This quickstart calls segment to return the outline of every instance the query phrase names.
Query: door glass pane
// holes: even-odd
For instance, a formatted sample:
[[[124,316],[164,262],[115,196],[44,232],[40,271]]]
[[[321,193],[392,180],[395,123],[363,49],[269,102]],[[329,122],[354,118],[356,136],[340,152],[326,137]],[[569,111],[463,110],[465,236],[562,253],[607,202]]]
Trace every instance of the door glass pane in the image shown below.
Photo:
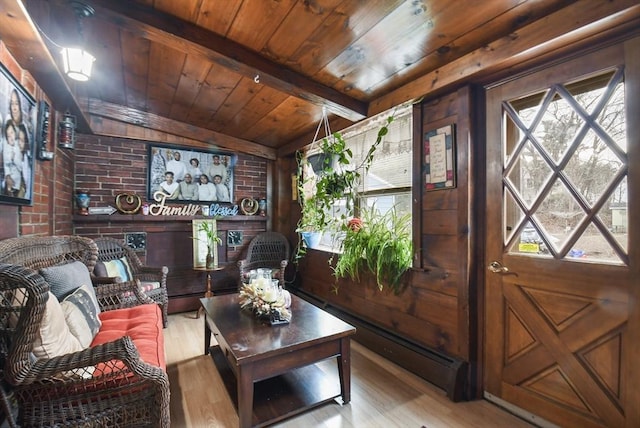
[[[564,99],[560,94],[554,93],[552,100],[544,111],[542,119],[540,123],[532,134],[557,165],[570,147],[568,146],[573,142],[577,135],[579,130],[584,126],[584,120],[571,105],[568,100]]]
[[[628,263],[627,249],[628,207],[626,180],[627,171],[626,134],[623,74],[621,70],[613,70],[574,82],[555,84],[537,94],[504,103],[504,139],[503,146],[506,153],[503,178],[505,191],[505,243],[511,252],[542,255],[559,259],[600,261],[614,263]]]

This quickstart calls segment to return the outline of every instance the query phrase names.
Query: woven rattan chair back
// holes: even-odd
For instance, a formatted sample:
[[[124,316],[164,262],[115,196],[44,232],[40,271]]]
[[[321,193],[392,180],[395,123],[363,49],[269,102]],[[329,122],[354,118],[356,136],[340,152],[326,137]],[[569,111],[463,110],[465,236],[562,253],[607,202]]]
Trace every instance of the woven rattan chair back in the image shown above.
[[[0,242],[0,372],[3,382],[13,390],[19,410],[17,426],[111,426],[130,427],[151,426],[166,427],[170,426],[169,405],[169,386],[167,374],[161,368],[150,365],[141,360],[138,351],[130,337],[124,337],[99,345],[53,358],[33,358],[33,347],[39,334],[48,299],[53,298],[49,291],[49,285],[38,271],[43,268],[61,265],[74,261],[82,261],[92,271],[96,263],[98,248],[92,239],[77,236],[13,237]],[[105,291],[96,289],[98,296],[108,293],[118,284],[104,285]]]
[[[79,236],[33,236],[31,237],[23,237],[11,238],[0,241],[0,263],[19,264],[37,271],[43,268],[65,264],[75,261],[79,261],[85,264],[91,273],[93,273],[97,258],[98,250],[96,245],[91,239]]]
[[[146,290],[144,293],[161,307],[163,316],[163,323],[166,328],[168,320],[168,304],[167,279],[168,269],[166,266],[156,267],[144,266],[134,250],[127,246],[124,242],[108,237],[100,237],[93,239],[98,249],[97,261],[102,262],[106,262],[125,258],[131,270],[133,281],[138,280],[143,284],[150,282],[155,282],[159,283],[159,287],[151,290]]]
[[[253,238],[247,249],[246,257],[238,262],[240,273],[240,278],[246,277],[252,269],[267,268],[277,269],[279,271],[275,275],[280,281],[281,286],[285,286],[285,271],[288,264],[290,253],[290,246],[289,242],[285,236],[278,232],[262,232]]]

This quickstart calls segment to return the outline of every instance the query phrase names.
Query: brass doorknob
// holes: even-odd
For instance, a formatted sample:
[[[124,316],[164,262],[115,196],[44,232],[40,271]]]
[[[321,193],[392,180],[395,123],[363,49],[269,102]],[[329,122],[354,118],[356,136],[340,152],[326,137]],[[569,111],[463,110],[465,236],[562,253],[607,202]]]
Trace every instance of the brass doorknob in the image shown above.
[[[509,272],[509,269],[505,266],[503,266],[500,262],[496,261],[492,261],[488,266],[488,270],[493,273],[495,273],[504,274]]]

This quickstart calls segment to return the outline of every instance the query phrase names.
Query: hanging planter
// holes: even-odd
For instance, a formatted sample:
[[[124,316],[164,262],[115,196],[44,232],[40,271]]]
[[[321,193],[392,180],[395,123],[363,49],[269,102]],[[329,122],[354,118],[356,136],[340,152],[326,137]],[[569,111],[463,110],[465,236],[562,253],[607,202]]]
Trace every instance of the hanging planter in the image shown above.
[[[376,139],[369,148],[360,165],[353,166],[353,154],[341,133],[331,133],[325,110],[323,110],[323,119],[319,125],[314,138],[315,142],[322,123],[325,127],[325,135],[320,144],[320,151],[323,161],[320,171],[315,172],[301,151],[296,153],[296,159],[298,164],[297,177],[299,200],[301,207],[301,216],[296,229],[300,237],[295,256],[296,261],[305,255],[307,248],[313,248],[303,236],[302,232],[320,232],[330,229],[341,229],[346,227],[347,220],[355,215],[355,204],[362,175],[367,173],[373,161],[375,152],[387,133],[389,124],[393,121],[393,115],[387,118],[384,124],[378,131]],[[338,218],[328,214],[335,203],[341,199],[345,200],[345,209]]]
[[[309,248],[317,248],[319,245],[320,241],[322,237],[322,231],[304,231],[306,232],[301,232],[302,239],[304,240],[305,245]]]

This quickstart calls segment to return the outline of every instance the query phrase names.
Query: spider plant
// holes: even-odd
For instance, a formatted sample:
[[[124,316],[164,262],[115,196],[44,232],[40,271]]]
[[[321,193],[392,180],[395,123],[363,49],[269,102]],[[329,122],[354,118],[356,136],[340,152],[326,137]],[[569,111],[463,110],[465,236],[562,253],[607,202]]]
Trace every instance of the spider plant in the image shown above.
[[[382,215],[374,207],[363,210],[361,220],[349,222],[345,227],[346,232],[342,247],[342,253],[337,256],[337,260],[333,269],[335,278],[348,277],[352,280],[359,281],[361,273],[368,272],[375,276],[377,287],[381,290],[386,286],[390,287],[397,295],[402,289],[402,276],[412,265],[412,249],[411,218],[410,214],[400,214],[394,207]]]

